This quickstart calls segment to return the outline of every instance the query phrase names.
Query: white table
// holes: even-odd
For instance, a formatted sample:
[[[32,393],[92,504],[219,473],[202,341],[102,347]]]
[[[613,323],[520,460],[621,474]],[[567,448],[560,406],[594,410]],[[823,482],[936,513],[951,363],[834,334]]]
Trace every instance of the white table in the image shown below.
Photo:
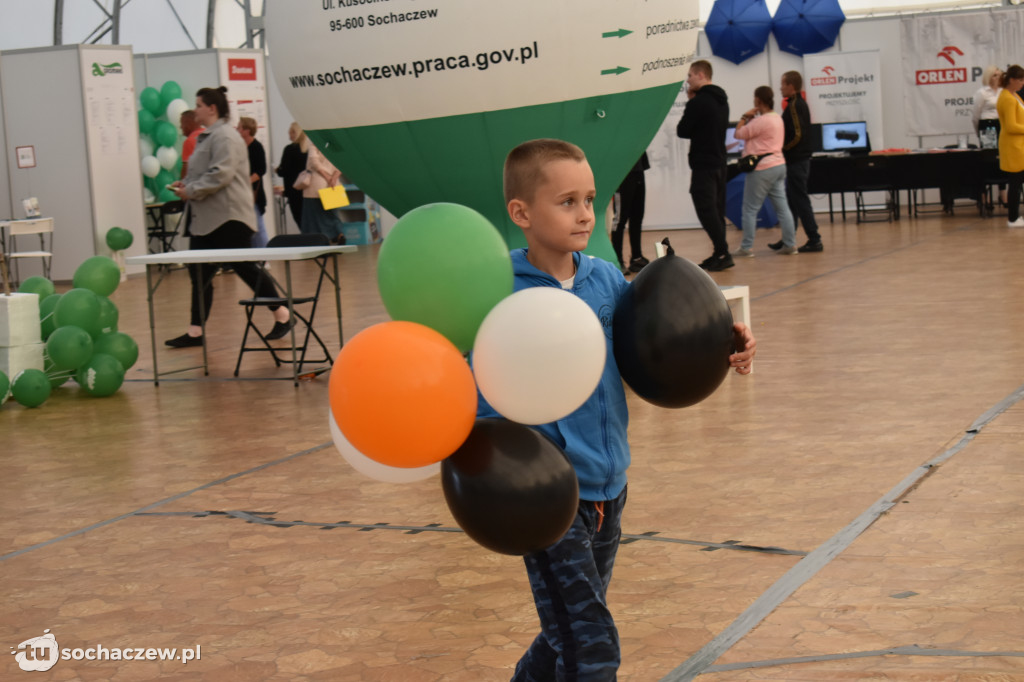
[[[283,262],[285,270],[285,293],[290,314],[294,314],[290,265],[291,261],[308,260],[328,255],[333,265],[333,278],[328,274],[334,285],[339,338],[343,343],[339,277],[337,259],[338,254],[355,252],[358,248],[353,245],[323,246],[190,250],[126,257],[125,265],[145,265],[153,363],[154,384],[159,386],[159,381],[153,299],[155,291],[163,279],[163,274],[154,282],[153,271],[161,265],[182,264],[214,264],[238,262]],[[205,309],[203,297],[199,296],[200,314],[203,330],[203,362],[201,366],[205,375],[209,375],[205,328]],[[298,386],[299,365],[296,350],[295,326],[291,330],[293,378],[294,385]],[[197,366],[175,370],[166,374],[201,368]],[[203,290],[206,284],[200,275],[199,287]]]

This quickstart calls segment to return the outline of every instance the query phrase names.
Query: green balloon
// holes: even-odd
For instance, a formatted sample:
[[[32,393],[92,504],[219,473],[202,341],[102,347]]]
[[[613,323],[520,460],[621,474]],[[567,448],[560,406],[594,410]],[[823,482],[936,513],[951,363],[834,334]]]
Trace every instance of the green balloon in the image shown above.
[[[124,370],[117,359],[109,355],[101,353],[95,353],[89,361],[78,370],[75,376],[76,381],[85,391],[91,395],[99,397],[109,396],[118,390],[123,382]]]
[[[41,300],[39,305],[41,326],[41,337],[45,342],[56,328],[56,324],[54,311],[57,303],[63,294],[53,294]]]
[[[50,383],[43,371],[36,369],[25,369],[15,377],[11,387],[12,396],[20,404],[26,407],[36,407],[44,402],[49,397],[51,390]]]
[[[162,110],[159,91],[152,87],[145,87],[140,94],[139,99],[142,109],[146,110],[154,117],[159,116]]]
[[[25,279],[18,288],[18,292],[25,293],[35,293],[39,295],[40,302],[49,296],[55,294],[55,288],[53,283],[44,277],[40,276],[32,276]]]
[[[7,398],[10,387],[10,382],[8,378],[4,372],[0,371],[0,404],[2,404]]]
[[[138,121],[139,129],[141,134],[150,134],[152,131],[156,122],[154,115],[147,109],[144,108],[139,110],[138,115]]]
[[[80,327],[94,337],[99,335],[101,328],[100,314],[101,304],[98,296],[92,290],[81,288],[74,288],[63,294],[54,307],[55,324],[57,328],[70,325]]]
[[[106,242],[109,248],[115,251],[124,250],[131,246],[133,240],[133,236],[131,232],[121,227],[111,227],[106,234]]]
[[[73,276],[73,287],[88,289],[100,296],[107,296],[115,291],[120,282],[120,268],[115,261],[106,256],[93,256],[82,262],[76,270]]]
[[[137,360],[139,351],[137,344],[129,335],[119,332],[102,333],[95,341],[94,352],[109,355],[117,359],[125,371],[133,366]]]
[[[161,169],[155,179],[154,186],[155,184],[155,193],[158,194],[165,190],[167,185],[172,183],[178,179],[173,173],[172,171],[165,169]],[[176,200],[177,196],[173,196]]]
[[[174,100],[182,97],[182,91],[180,85],[176,82],[172,80],[168,80],[162,86],[160,92],[161,103],[164,109]]]
[[[159,191],[158,198],[159,202],[165,203],[178,200],[178,196],[172,191],[168,189],[164,188]]]
[[[50,384],[51,389],[60,387],[70,379],[74,373],[73,371],[61,370],[57,369],[52,360],[48,358],[44,358],[44,371]]]
[[[482,215],[473,209],[458,204],[434,203],[413,209],[396,222],[380,250],[378,261],[378,287],[385,306],[392,319],[417,322],[432,328],[444,335],[463,353],[471,349],[478,329],[484,318],[495,305],[513,292],[513,272],[508,248],[497,229]]]
[[[93,340],[89,333],[79,327],[70,325],[57,328],[49,337],[46,344],[46,353],[58,370],[77,370],[93,356]]]
[[[107,333],[118,331],[119,312],[116,306],[108,297],[100,296],[99,299],[100,304],[99,327],[101,335]]]
[[[154,127],[153,136],[154,141],[160,146],[172,147],[176,143],[178,135],[178,129],[171,123],[167,121],[157,121]]]

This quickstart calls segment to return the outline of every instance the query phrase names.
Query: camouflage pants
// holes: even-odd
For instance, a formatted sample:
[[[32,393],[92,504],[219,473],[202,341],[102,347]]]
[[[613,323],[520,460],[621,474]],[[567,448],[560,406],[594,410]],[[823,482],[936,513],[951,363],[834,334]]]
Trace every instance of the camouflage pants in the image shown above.
[[[574,523],[557,544],[524,558],[542,629],[518,663],[512,682],[537,682],[614,681],[620,661],[618,633],[605,599],[619,543],[621,514],[626,500],[626,489],[617,499],[604,502],[603,521],[597,503],[581,500]]]

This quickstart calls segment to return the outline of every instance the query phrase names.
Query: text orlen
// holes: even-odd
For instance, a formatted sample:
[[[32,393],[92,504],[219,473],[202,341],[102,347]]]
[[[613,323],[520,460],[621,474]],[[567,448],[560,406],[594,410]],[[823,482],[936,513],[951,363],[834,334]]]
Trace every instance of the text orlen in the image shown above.
[[[957,83],[964,83],[968,82],[967,73],[967,68],[952,68],[950,69],[941,69],[919,70],[915,72],[916,85]]]

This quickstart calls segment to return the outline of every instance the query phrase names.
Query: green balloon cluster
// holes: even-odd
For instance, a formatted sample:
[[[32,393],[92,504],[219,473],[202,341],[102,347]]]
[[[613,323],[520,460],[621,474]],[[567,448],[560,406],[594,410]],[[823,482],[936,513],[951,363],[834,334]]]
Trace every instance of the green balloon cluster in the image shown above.
[[[85,260],[75,272],[73,282],[75,287],[64,293],[56,293],[52,281],[42,277],[30,277],[23,282],[19,291],[39,294],[40,335],[45,342],[44,369],[25,369],[11,380],[0,371],[0,405],[10,394],[20,405],[36,408],[48,399],[52,391],[74,378],[84,393],[94,396],[110,396],[121,387],[127,370],[136,363],[139,353],[138,345],[129,335],[118,331],[119,312],[116,305],[108,297],[120,283],[120,268],[110,258],[99,256]]]
[[[138,117],[142,155],[140,162],[144,186],[148,190],[147,201],[164,202],[178,199],[173,193],[166,189],[167,185],[181,177],[181,141],[179,132],[180,114],[191,107],[183,98],[180,85],[172,79],[163,83],[160,88],[146,87],[139,94],[139,108]]]
[[[115,226],[110,228],[107,232],[105,239],[109,248],[114,251],[119,251],[129,248],[133,242],[133,236],[131,232],[123,228]]]

